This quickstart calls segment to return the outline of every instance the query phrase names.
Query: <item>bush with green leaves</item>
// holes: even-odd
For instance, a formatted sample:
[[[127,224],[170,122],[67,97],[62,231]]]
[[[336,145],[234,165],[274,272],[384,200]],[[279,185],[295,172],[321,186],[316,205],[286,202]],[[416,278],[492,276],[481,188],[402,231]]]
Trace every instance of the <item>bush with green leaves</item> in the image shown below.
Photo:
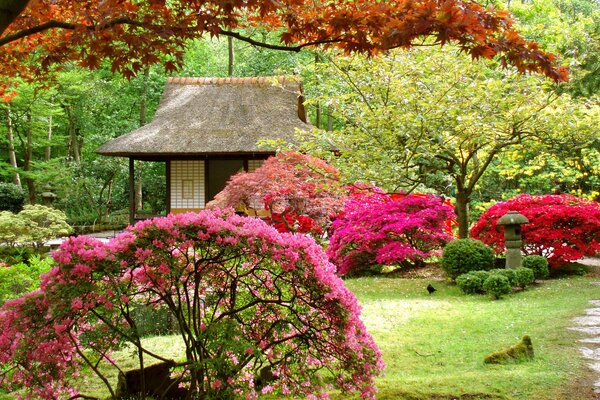
[[[44,245],[48,240],[68,235],[73,229],[66,223],[67,217],[62,211],[56,209],[40,205],[27,205],[17,214],[6,211],[0,212],[0,242],[9,246],[24,245],[31,245],[38,248]]]
[[[460,275],[472,271],[493,269],[494,263],[494,257],[492,249],[479,240],[471,239],[459,239],[448,243],[444,248],[440,266],[453,281]]]
[[[533,283],[535,279],[533,270],[529,268],[520,267],[514,270],[515,274],[515,279],[514,286],[517,286],[523,289],[527,286]]]
[[[465,274],[460,274],[456,279],[456,283],[463,293],[468,294],[481,294],[485,293],[483,286],[485,281],[489,275],[489,271],[472,271]]]
[[[9,211],[0,211],[0,245],[7,246],[16,246],[25,242],[24,238],[26,237],[30,229],[27,222],[16,214]]]
[[[488,277],[484,282],[483,287],[486,293],[490,294],[494,299],[500,299],[504,295],[511,293],[512,288],[508,278],[506,276],[495,273],[490,273]]]
[[[35,255],[41,256],[45,256],[46,252],[41,249],[35,249],[29,246],[10,246],[2,245],[0,248],[0,262],[10,265],[21,263],[28,263],[30,258]],[[0,237],[0,243],[2,240]]]
[[[528,255],[523,258],[522,263],[522,267],[531,269],[534,275],[534,279],[545,279],[549,277],[549,264],[546,258],[542,256],[538,255]]]
[[[22,262],[12,265],[4,263],[0,263],[0,305],[9,300],[18,298],[24,294],[38,289],[40,285],[40,276],[50,270],[53,264],[53,260],[47,257],[45,258],[35,255],[30,257],[27,263]]]
[[[14,184],[10,183],[0,183],[0,211],[9,211],[15,213],[17,213],[22,210],[25,200],[25,194],[24,190],[20,187]]]
[[[514,269],[496,268],[498,269],[493,269],[488,272],[493,273],[494,273],[502,275],[508,278],[509,282],[511,286],[516,286],[516,274]]]

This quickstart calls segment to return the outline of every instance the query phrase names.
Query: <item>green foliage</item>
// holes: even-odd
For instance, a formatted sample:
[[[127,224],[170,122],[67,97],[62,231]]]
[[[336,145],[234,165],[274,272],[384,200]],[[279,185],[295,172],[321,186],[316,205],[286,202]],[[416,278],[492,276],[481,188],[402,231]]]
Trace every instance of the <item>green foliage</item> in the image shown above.
[[[527,255],[522,260],[522,267],[532,269],[535,279],[545,279],[549,277],[549,271],[548,262],[546,258],[542,256],[538,255]]]
[[[17,298],[27,292],[33,291],[39,288],[40,282],[40,275],[49,271],[53,264],[52,258],[42,258],[39,256],[31,256],[27,263],[22,262],[12,265],[0,263],[0,305],[8,300]]]
[[[26,222],[28,229],[22,241],[30,243],[39,248],[47,241],[51,239],[68,235],[72,230],[66,221],[66,216],[62,211],[52,208],[40,205],[27,205],[17,216]]]
[[[508,278],[505,276],[496,273],[494,274],[490,274],[484,282],[483,286],[486,293],[490,294],[494,299],[500,299],[504,295],[511,293],[511,286]]]
[[[481,294],[485,293],[483,286],[485,281],[489,275],[489,271],[472,271],[465,274],[461,274],[456,278],[456,282],[457,286],[461,289],[463,293],[468,294]]]
[[[25,246],[0,246],[0,262],[3,262],[9,265],[16,264],[23,262],[27,262],[32,256],[37,255],[43,255],[46,253],[37,251],[33,247]]]
[[[22,188],[14,184],[10,183],[0,183],[0,211],[9,211],[15,213],[19,212],[23,207],[25,200],[25,193]]]
[[[471,239],[459,239],[448,243],[444,248],[441,263],[442,268],[450,278],[454,280],[460,275],[471,271],[482,270],[490,270],[494,265],[494,256],[492,250],[486,245],[479,240]]]
[[[555,154],[558,150],[587,149],[596,137],[596,120],[600,109],[596,100],[575,100],[569,94],[558,95],[550,91],[546,81],[507,70],[501,71],[494,63],[474,62],[451,47],[418,49],[408,52],[393,51],[375,59],[366,59],[356,56],[345,58],[332,56],[328,62],[316,67],[316,74],[328,75],[327,84],[320,86],[322,94],[313,101],[330,104],[336,119],[343,122],[342,130],[326,134],[343,152],[335,164],[350,180],[372,182],[389,191],[408,190],[433,190],[456,199],[460,237],[467,237],[469,223],[468,206],[475,197],[487,202],[501,178],[481,179],[487,169],[495,166],[508,151],[520,151],[537,143],[537,153],[544,147],[545,154]]]
[[[29,244],[35,247],[41,247],[47,241],[51,239],[68,235],[72,230],[66,221],[66,216],[62,211],[41,205],[26,205],[20,213],[16,214],[6,211],[0,212],[0,241],[11,246]]]
[[[508,279],[511,286],[516,286],[516,274],[514,269],[496,268],[498,269],[493,269],[488,272],[498,274],[504,276]]]
[[[23,241],[30,229],[26,221],[18,216],[19,215],[8,211],[2,211],[0,214],[0,243],[10,246],[14,246]]]
[[[523,289],[527,286],[533,283],[535,279],[533,270],[529,268],[519,267],[514,270],[515,276],[514,286],[517,286]]]
[[[140,337],[147,337],[159,335],[163,335],[177,333],[177,322],[173,317],[166,306],[150,306],[139,303],[134,303],[132,306],[132,317],[135,322],[137,333]]]

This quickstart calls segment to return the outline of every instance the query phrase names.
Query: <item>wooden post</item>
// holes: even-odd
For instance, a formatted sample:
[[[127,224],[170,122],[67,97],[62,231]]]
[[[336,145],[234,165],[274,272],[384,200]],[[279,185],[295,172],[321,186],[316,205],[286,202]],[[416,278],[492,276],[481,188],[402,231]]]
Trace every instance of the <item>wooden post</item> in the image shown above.
[[[167,160],[166,163],[166,213],[167,215],[171,213],[171,160]]]
[[[135,175],[134,160],[131,156],[129,159],[129,217],[129,221],[132,226],[135,222]]]

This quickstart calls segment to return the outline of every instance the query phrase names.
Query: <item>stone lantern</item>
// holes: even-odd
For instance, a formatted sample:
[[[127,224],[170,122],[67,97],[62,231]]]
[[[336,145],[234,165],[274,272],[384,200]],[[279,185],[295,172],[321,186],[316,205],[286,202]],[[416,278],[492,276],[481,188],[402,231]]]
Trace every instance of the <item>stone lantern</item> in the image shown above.
[[[41,193],[42,201],[44,206],[51,207],[54,200],[56,199],[57,195],[52,192],[52,187],[50,184],[46,184],[43,189],[45,191]]]
[[[504,232],[506,252],[506,268],[517,268],[521,266],[521,248],[522,244],[521,225],[529,223],[528,219],[523,215],[515,211],[509,211],[497,221],[497,225],[504,225]]]

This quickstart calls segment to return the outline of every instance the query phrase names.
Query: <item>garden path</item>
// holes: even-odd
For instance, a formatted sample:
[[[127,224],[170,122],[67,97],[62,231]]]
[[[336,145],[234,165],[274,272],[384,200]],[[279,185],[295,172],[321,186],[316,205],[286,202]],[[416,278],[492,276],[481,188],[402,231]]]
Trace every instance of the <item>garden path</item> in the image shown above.
[[[590,308],[586,309],[586,315],[574,318],[576,326],[569,329],[585,333],[586,337],[579,340],[581,344],[580,351],[583,357],[589,360],[588,366],[594,371],[596,376],[593,388],[594,393],[600,395],[600,294],[598,299],[590,300]],[[581,263],[595,268],[600,270],[600,258],[584,258]],[[600,287],[600,281],[592,282]]]

